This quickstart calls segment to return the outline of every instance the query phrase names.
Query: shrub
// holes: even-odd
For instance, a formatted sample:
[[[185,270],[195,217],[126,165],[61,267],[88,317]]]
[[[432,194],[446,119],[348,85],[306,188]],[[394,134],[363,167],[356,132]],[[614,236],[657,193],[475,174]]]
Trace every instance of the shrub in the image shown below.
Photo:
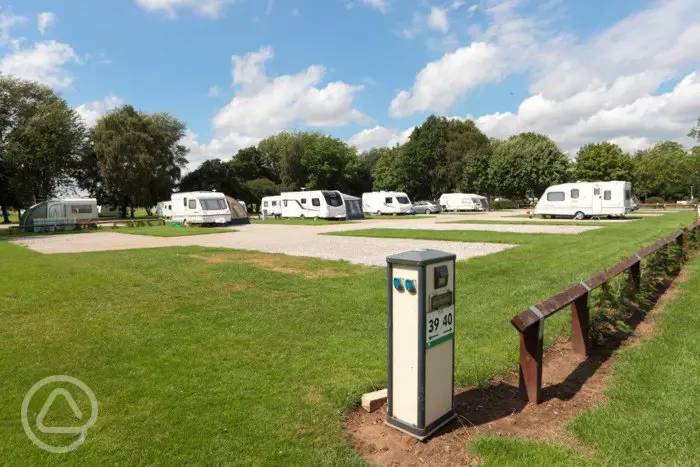
[[[662,204],[664,203],[664,199],[660,197],[654,196],[646,198],[646,203],[649,204]]]
[[[516,206],[515,202],[509,199],[499,199],[501,200],[491,202],[490,205],[490,209],[494,210],[507,209],[512,209],[516,207]]]

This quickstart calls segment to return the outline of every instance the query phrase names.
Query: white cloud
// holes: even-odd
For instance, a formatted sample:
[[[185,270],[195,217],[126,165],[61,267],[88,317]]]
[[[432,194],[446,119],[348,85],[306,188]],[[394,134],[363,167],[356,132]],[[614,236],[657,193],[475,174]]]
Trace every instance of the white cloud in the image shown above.
[[[146,11],[161,13],[170,18],[176,17],[177,11],[186,9],[193,10],[202,16],[213,18],[218,17],[226,4],[232,3],[236,0],[136,0],[137,4]]]
[[[358,150],[363,151],[378,147],[391,147],[396,145],[405,143],[409,138],[415,127],[411,127],[403,131],[399,131],[395,129],[391,129],[380,126],[375,127],[362,130],[349,138],[347,142],[351,145],[356,147]]]
[[[82,104],[75,109],[85,123],[86,126],[90,128],[95,126],[100,117],[109,112],[125,104],[124,101],[119,96],[109,95],[103,99]]]
[[[39,32],[43,35],[48,29],[48,28],[52,26],[56,18],[53,12],[48,11],[40,12],[37,18],[37,27]]]
[[[581,41],[570,35],[551,31],[552,24],[539,20],[536,11],[529,18],[518,14],[518,0],[503,2],[482,2],[478,8],[491,19],[485,29],[471,29],[472,42],[426,65],[417,75],[412,88],[397,93],[390,105],[391,116],[402,117],[425,111],[445,112],[470,91],[484,84],[497,82],[514,73],[529,72],[533,77],[530,87],[531,95],[522,101],[515,112],[498,112],[477,117],[477,123],[489,136],[506,137],[519,131],[538,131],[549,135],[567,150],[574,151],[581,145],[592,141],[609,140],[617,142],[628,149],[637,149],[662,138],[686,141],[685,135],[700,112],[696,69],[700,55],[700,10],[693,0],[674,0],[657,3],[620,21],[587,40]],[[659,88],[670,80],[679,80],[672,91],[659,94]]]
[[[429,14],[427,19],[428,25],[431,29],[439,31],[443,33],[447,33],[449,29],[449,22],[446,10],[441,8],[436,7],[432,7]]]
[[[390,5],[390,0],[361,0],[362,3],[367,6],[375,9],[383,13],[388,12]]]
[[[395,117],[404,117],[420,111],[433,110],[445,112],[468,90],[478,85],[503,79],[508,65],[503,62],[503,55],[500,49],[492,44],[481,42],[473,42],[470,46],[461,48],[453,52],[445,54],[442,58],[425,66],[417,76],[411,91],[401,91],[395,96],[390,105],[390,114]]]
[[[252,93],[264,87],[267,83],[267,77],[265,69],[265,62],[272,58],[274,54],[272,47],[268,46],[263,46],[258,51],[248,53],[242,56],[236,55],[232,56],[232,81],[234,85],[240,85],[245,93]]]
[[[355,95],[362,87],[339,81],[324,83],[325,67],[318,65],[312,65],[298,73],[271,77],[265,72],[265,63],[275,55],[271,47],[263,47],[257,51],[239,56],[232,56],[232,80],[237,92],[231,101],[217,112],[212,121],[214,136],[209,143],[201,143],[197,135],[190,132],[186,144],[192,148],[190,157],[195,163],[212,157],[229,158],[240,148],[256,144],[262,139],[282,131],[303,127],[322,128],[337,127],[366,121],[367,117],[352,106]]]
[[[36,81],[56,89],[66,88],[72,84],[73,78],[71,74],[63,68],[67,64],[80,62],[78,56],[70,45],[54,41],[36,42],[31,48],[21,48],[14,51],[0,59],[0,72],[24,79]]]
[[[9,13],[5,13],[0,9],[0,45],[4,45],[9,44],[13,48],[18,48],[21,41],[12,37],[10,33],[11,29],[15,26],[23,23],[27,20],[25,17],[14,15]]]

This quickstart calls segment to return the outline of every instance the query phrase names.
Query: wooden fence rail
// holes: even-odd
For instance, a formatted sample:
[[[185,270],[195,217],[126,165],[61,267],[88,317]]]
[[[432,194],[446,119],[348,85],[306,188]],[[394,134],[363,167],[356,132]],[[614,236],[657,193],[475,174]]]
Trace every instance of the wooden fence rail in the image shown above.
[[[571,344],[575,352],[585,358],[589,353],[589,313],[588,298],[590,292],[608,281],[629,270],[629,279],[635,291],[639,293],[641,282],[641,261],[645,258],[651,256],[674,242],[680,246],[682,252],[687,233],[693,232],[700,227],[700,219],[683,230],[677,231],[615,264],[612,268],[601,272],[561,292],[538,304],[532,306],[512,318],[511,323],[519,333],[520,346],[519,381],[520,391],[524,400],[533,403],[540,403],[542,392],[543,343],[545,319],[570,305],[572,323],[571,334]]]

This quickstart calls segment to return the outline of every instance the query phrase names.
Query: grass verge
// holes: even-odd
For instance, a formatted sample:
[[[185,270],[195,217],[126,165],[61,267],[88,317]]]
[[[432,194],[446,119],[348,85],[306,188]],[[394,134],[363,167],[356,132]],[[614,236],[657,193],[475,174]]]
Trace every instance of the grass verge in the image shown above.
[[[181,226],[177,227],[170,224],[164,225],[153,226],[131,227],[105,228],[99,229],[102,231],[112,230],[116,232],[121,233],[162,237],[174,237],[223,233],[231,233],[236,231],[229,229],[208,227],[190,226]]]
[[[700,256],[696,256],[686,267],[687,280],[681,284],[675,297],[666,305],[658,319],[656,332],[652,338],[636,346],[628,347],[618,353],[615,369],[607,394],[608,400],[605,404],[581,414],[570,423],[569,429],[590,453],[584,457],[557,445],[527,442],[510,438],[486,438],[476,441],[471,449],[483,457],[485,465],[695,465],[700,457],[700,421],[697,416],[697,398],[700,391],[700,319],[697,311],[698,295],[700,288]]]

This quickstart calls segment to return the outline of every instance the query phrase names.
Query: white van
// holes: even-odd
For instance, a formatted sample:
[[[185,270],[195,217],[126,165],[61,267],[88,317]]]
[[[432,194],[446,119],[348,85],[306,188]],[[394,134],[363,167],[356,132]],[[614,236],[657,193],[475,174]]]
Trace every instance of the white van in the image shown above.
[[[318,190],[312,191],[285,192],[281,193],[281,216],[288,218],[312,218],[335,219],[345,219],[347,215],[344,200],[341,193],[335,190]]]
[[[281,216],[281,196],[277,195],[278,196],[267,196],[262,198],[261,203],[261,212],[264,218],[269,217],[277,217]]]
[[[199,191],[195,192],[187,192],[173,193],[171,197],[172,215],[172,221],[190,224],[225,224],[231,222],[231,214],[224,194],[218,192]]]
[[[607,182],[578,182],[549,186],[541,197],[533,211],[533,215],[548,216],[561,216],[572,217],[579,220],[589,217],[621,217],[633,211],[632,184],[626,181],[609,181]]]
[[[362,198],[362,206],[365,213],[380,215],[383,214],[410,214],[414,213],[413,206],[408,196],[403,192],[378,191],[380,192],[373,192],[363,193]]]
[[[488,211],[489,207],[487,198],[477,194],[453,193],[445,193],[440,196],[439,201],[443,211]]]

